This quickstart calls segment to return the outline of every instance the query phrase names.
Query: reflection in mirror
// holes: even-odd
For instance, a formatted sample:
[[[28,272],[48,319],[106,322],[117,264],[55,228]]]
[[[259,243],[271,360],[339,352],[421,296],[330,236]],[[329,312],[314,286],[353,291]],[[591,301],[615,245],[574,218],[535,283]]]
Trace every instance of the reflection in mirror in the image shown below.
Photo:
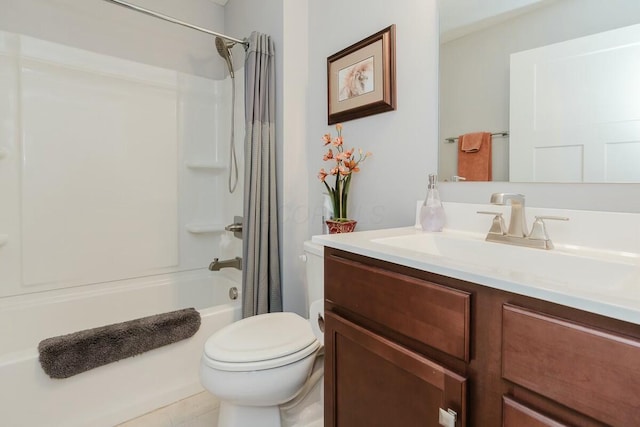
[[[533,182],[640,182],[640,104],[640,30],[640,14],[640,0],[477,0],[470,6],[468,0],[440,0],[440,117],[439,174],[442,180],[454,180],[467,178],[459,172],[482,169],[485,177],[487,167],[493,181]],[[464,149],[478,131],[492,133],[487,150],[483,144],[486,160],[476,161],[471,153],[461,151],[459,136],[464,135]],[[615,28],[625,34],[606,38]]]

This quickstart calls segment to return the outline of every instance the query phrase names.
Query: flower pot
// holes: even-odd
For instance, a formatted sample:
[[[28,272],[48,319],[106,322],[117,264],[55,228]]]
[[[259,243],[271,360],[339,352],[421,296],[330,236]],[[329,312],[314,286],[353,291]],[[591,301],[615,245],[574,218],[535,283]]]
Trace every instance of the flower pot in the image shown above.
[[[344,220],[325,220],[329,230],[329,234],[348,233],[353,232],[356,226],[357,222],[358,221],[346,219]]]

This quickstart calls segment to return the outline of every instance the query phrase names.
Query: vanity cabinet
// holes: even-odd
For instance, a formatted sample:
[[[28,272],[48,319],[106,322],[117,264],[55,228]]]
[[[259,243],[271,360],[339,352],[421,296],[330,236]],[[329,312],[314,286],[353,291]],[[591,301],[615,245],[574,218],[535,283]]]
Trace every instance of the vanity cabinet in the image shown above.
[[[429,358],[422,350],[427,345],[462,361],[469,359],[469,327],[470,295],[466,292],[444,287],[428,281],[387,272],[383,269],[332,253],[325,253],[325,426],[362,427],[415,426],[439,426],[440,417],[448,418],[450,427],[462,427],[466,425],[467,379],[443,363]]]
[[[439,426],[441,414],[450,410],[456,414],[455,426],[500,427],[577,426],[640,426],[640,326],[548,302],[327,247],[325,253],[325,426],[353,427],[366,426]]]

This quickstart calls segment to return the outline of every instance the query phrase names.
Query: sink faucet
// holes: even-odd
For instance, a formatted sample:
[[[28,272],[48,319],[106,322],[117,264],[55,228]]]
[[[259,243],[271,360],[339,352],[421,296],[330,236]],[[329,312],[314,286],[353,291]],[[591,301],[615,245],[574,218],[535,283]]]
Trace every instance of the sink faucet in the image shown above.
[[[530,232],[528,232],[527,224],[525,216],[525,196],[521,194],[509,193],[494,193],[491,197],[491,203],[497,205],[506,205],[509,201],[511,205],[511,214],[508,228],[505,228],[501,212],[493,212],[479,211],[478,213],[495,215],[493,221],[491,228],[488,233],[485,240],[535,248],[548,249],[553,249],[553,244],[547,233],[544,220],[560,220],[567,221],[569,218],[556,216],[537,216]]]
[[[507,235],[515,237],[527,237],[527,228],[525,214],[525,196],[521,194],[509,193],[493,193],[491,197],[491,203],[497,205],[505,205],[511,200],[511,213],[510,220],[507,232]]]
[[[209,266],[209,270],[214,271],[218,271],[224,268],[232,267],[242,271],[242,257],[236,257],[233,259],[225,260],[221,261],[217,258],[214,258],[213,262],[211,262]]]

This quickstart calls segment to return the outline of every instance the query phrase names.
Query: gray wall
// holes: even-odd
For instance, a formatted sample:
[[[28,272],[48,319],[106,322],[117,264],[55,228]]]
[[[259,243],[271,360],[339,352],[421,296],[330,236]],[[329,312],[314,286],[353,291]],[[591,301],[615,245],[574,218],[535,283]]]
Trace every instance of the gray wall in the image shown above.
[[[321,210],[323,187],[316,177],[318,169],[327,165],[321,159],[326,150],[321,141],[322,135],[328,132],[335,134],[335,128],[327,126],[327,78],[326,63],[327,57],[392,24],[396,24],[397,92],[398,110],[345,122],[343,132],[346,146],[364,149],[373,153],[352,180],[350,195],[350,216],[358,221],[358,230],[399,226],[413,223],[415,201],[426,194],[427,173],[436,171],[437,159],[436,143],[437,135],[437,54],[438,50],[437,21],[435,0],[406,0],[400,3],[392,0],[371,1],[367,0],[328,0],[309,3],[309,69],[307,150],[308,174],[310,201],[310,234],[321,233]]]

